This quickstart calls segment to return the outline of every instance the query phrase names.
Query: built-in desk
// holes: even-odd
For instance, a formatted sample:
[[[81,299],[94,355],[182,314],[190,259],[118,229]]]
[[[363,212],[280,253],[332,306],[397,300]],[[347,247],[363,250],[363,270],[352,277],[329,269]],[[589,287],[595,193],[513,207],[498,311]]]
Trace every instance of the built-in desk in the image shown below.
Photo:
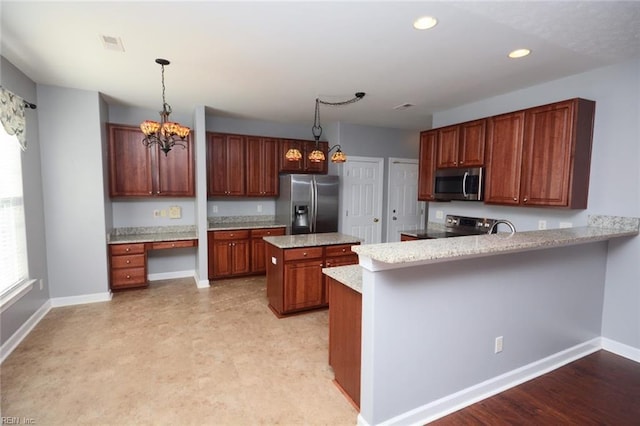
[[[110,289],[114,291],[135,288],[148,287],[147,272],[147,253],[151,250],[161,250],[194,247],[198,244],[195,227],[176,226],[172,227],[117,228],[109,236]]]

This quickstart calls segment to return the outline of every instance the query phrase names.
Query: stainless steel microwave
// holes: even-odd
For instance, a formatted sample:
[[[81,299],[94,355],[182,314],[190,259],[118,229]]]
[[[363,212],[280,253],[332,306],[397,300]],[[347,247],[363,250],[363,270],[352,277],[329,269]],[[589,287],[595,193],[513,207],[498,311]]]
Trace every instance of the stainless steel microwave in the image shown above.
[[[459,168],[437,169],[435,175],[435,196],[436,200],[445,201],[454,200],[477,201],[483,200],[483,177],[484,171],[482,167],[474,168]]]

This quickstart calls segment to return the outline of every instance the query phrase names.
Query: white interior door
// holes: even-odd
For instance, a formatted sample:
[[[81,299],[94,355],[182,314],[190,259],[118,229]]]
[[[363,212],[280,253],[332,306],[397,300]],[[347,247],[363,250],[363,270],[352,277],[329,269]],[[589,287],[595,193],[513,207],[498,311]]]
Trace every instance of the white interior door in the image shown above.
[[[425,222],[425,211],[426,207],[425,202],[418,201],[418,186],[419,172],[417,159],[389,158],[389,165],[388,205],[387,220],[387,242],[396,242],[400,241],[400,232],[424,228]]]
[[[382,239],[382,204],[383,188],[384,158],[354,157],[350,157],[344,165],[342,181],[343,189],[342,207],[343,214],[341,232],[350,235],[358,237],[363,239],[363,244],[380,243]]]

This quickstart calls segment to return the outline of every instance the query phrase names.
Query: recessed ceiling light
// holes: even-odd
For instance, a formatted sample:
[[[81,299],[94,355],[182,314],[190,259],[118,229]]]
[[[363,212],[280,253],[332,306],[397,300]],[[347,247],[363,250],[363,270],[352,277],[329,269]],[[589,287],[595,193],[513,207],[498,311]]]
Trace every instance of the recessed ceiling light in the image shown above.
[[[422,30],[428,29],[432,28],[437,25],[438,22],[436,18],[429,16],[424,16],[414,21],[413,25],[415,29]]]
[[[124,47],[122,41],[120,37],[111,36],[107,35],[100,35],[100,38],[105,49],[115,51],[124,52]]]
[[[508,55],[509,57],[514,59],[517,58],[521,58],[526,56],[530,54],[532,52],[528,49],[524,48],[522,49],[518,49],[511,51]]]

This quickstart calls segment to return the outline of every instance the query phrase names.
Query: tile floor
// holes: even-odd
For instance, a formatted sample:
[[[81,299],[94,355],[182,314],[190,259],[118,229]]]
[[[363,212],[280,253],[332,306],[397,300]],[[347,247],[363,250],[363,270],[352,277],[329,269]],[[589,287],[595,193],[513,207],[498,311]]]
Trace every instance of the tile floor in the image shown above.
[[[192,279],[156,281],[148,289],[116,293],[111,302],[91,304],[52,309],[31,333],[1,366],[1,415],[32,419],[39,425],[102,424],[204,424],[223,425],[270,424],[291,425],[355,425],[358,414],[332,382],[333,374],[328,364],[328,310],[318,311],[278,320],[267,307],[264,276],[245,279],[217,281],[208,289],[198,290]]]

